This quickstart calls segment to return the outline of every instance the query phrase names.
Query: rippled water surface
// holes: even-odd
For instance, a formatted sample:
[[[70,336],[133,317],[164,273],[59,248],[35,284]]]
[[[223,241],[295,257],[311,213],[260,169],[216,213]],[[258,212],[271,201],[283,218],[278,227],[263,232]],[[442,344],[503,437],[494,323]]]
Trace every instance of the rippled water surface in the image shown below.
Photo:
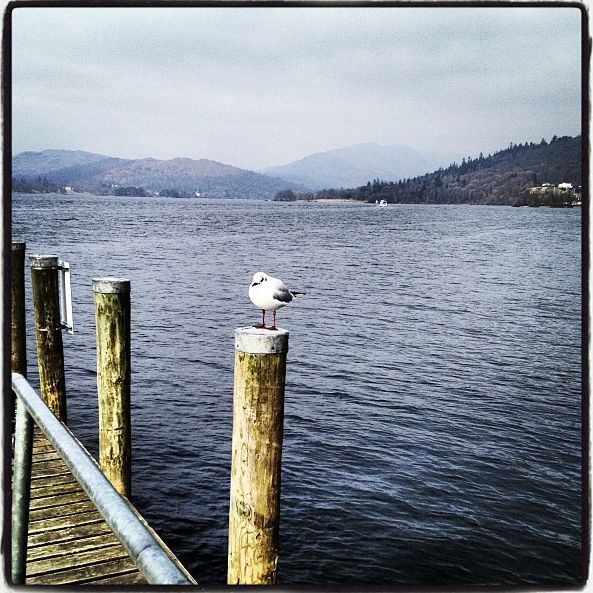
[[[76,334],[64,336],[70,426],[94,455],[97,451],[94,315],[91,278],[104,275],[129,276],[132,285],[133,429],[133,501],[201,584],[225,583],[232,413],[233,329],[257,322],[260,316],[246,295],[252,273],[262,269],[308,295],[278,312],[278,324],[290,330],[283,451],[280,583],[574,583],[581,571],[581,210],[522,209],[505,207],[329,205],[325,204],[15,195],[13,199],[13,238],[26,241],[28,253],[54,253],[71,263]],[[34,336],[29,312],[29,375],[35,379]]]

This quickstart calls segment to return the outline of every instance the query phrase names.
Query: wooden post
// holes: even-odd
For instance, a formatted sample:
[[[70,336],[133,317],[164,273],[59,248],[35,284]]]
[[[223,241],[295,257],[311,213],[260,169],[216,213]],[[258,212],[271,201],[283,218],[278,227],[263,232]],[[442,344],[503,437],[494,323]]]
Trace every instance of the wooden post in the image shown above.
[[[288,348],[288,331],[281,329],[274,331],[249,327],[237,329],[235,333],[235,355],[232,454],[227,582],[231,585],[275,584],[277,575],[281,461],[283,430],[286,359]]]
[[[36,340],[39,371],[41,396],[47,405],[62,422],[67,422],[65,379],[62,334],[62,328],[60,316],[59,273],[58,257],[54,255],[31,255],[30,259],[33,303],[36,329]]]
[[[27,370],[26,349],[26,325],[25,302],[25,279],[24,268],[26,243],[12,243],[12,257],[11,264],[12,268],[11,279],[12,283],[11,322],[12,345],[11,352],[11,368],[13,372],[17,372],[26,377]]]
[[[131,369],[130,330],[130,280],[110,277],[93,279],[93,288],[95,303],[97,354],[97,382],[99,406],[99,458],[101,469],[119,493],[129,498],[131,494],[131,425],[130,402]]]

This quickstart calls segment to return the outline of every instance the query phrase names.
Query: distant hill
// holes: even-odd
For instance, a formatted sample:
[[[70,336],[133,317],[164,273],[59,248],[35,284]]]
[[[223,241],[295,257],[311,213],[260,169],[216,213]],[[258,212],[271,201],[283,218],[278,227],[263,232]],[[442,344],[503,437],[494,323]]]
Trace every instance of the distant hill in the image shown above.
[[[46,150],[42,152],[23,152],[12,158],[13,175],[38,175],[77,165],[83,165],[111,158],[106,156],[82,151],[58,150]]]
[[[572,138],[565,136],[536,144],[532,142],[510,146],[491,155],[465,159],[429,173],[436,165],[430,163],[435,157],[421,155],[403,146],[382,146],[375,144],[362,144],[317,154],[288,165],[266,169],[283,175],[278,177],[246,170],[207,159],[174,158],[170,160],[146,159],[123,159],[81,151],[51,150],[21,153],[12,158],[13,191],[65,191],[66,185],[77,191],[88,191],[95,194],[193,196],[197,193],[212,197],[237,197],[270,198],[286,190],[294,190],[297,198],[336,197],[373,201],[384,199],[392,203],[440,203],[505,204],[526,203],[528,188],[545,183],[557,184],[564,181],[580,187],[582,171],[581,137]],[[319,187],[324,188],[314,193],[306,188]]]
[[[582,184],[581,136],[571,137],[553,137],[550,142],[515,144],[486,157],[482,153],[476,158],[463,159],[460,164],[456,163],[427,174],[401,180],[386,180],[379,178],[368,180],[366,185],[347,190],[333,189],[317,192],[316,197],[330,197],[367,200],[372,202],[383,199],[390,203],[495,204],[512,205],[523,202],[530,187],[546,183],[555,184],[567,182],[576,187]]]
[[[274,177],[264,175],[206,159],[175,158],[171,160],[145,159],[123,159],[79,151],[47,150],[40,152],[24,152],[13,157],[12,164],[13,187],[17,191],[35,190],[40,191],[61,189],[65,186],[70,186],[76,191],[86,191],[103,195],[112,193],[130,195],[148,195],[153,194],[177,196],[194,196],[196,192],[212,197],[244,197],[267,198],[284,189],[303,189],[300,185]]]
[[[381,145],[374,143],[366,143],[309,155],[302,159],[285,165],[265,168],[261,172],[266,174],[277,176],[295,183],[304,185],[311,189],[350,187],[358,186],[373,178],[397,180],[427,172],[442,164],[442,160],[433,155],[425,155],[403,145]]]

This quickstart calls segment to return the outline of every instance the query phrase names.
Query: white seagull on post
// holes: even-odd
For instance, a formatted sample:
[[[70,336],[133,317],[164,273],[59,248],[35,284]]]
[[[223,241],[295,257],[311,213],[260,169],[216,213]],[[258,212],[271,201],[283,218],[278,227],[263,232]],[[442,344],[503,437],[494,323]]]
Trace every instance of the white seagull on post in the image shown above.
[[[262,272],[256,272],[253,277],[252,282],[249,288],[249,296],[254,305],[262,310],[262,322],[254,327],[267,329],[276,330],[276,310],[286,305],[299,295],[304,295],[304,292],[290,291],[288,288],[280,279],[272,277]],[[273,327],[267,328],[265,324],[265,315],[266,311],[273,311]]]

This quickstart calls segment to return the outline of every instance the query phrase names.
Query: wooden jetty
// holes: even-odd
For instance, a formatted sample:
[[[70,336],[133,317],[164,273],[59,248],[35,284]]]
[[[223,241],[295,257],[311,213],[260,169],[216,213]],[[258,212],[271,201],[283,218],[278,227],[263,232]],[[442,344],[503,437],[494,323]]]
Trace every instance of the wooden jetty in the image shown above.
[[[59,276],[63,263],[55,256],[30,256],[31,274],[41,395],[35,392],[26,378],[25,320],[21,313],[24,296],[24,244],[12,244],[12,391],[16,398],[13,447],[11,544],[11,578],[14,585],[63,585],[198,584],[130,502],[131,472],[129,398],[130,376],[129,317],[129,280],[106,278],[92,287],[103,306],[97,308],[98,339],[111,345],[105,362],[105,348],[99,349],[99,387],[101,466],[95,461],[67,427],[66,398],[61,330],[64,326],[59,304],[64,288]],[[15,404],[12,394],[7,393],[9,408]]]
[[[196,584],[196,582],[128,500],[118,492],[101,471],[99,466],[64,424],[33,389],[21,374],[12,373],[12,386],[17,399],[14,447],[11,553],[12,584],[56,585],[61,584],[130,584],[139,583],[162,584]]]
[[[131,503],[130,334],[130,282],[123,278],[107,277],[93,280],[97,334],[97,392],[99,404],[99,463],[94,460],[67,427],[67,398],[61,330],[72,327],[63,321],[59,303],[65,288],[59,274],[70,267],[53,255],[30,256],[31,279],[40,386],[38,395],[26,379],[24,300],[24,244],[13,244],[12,273],[12,390],[16,399],[8,392],[10,409],[15,404],[12,486],[11,574],[14,585],[131,585],[135,584],[192,585],[198,584]],[[288,331],[242,328],[235,331],[235,373],[227,584],[274,585],[277,579],[281,460],[283,433],[284,393]]]
[[[26,576],[25,584],[59,585],[66,584],[146,584],[147,580],[131,560],[128,553],[119,541],[46,437],[37,427],[34,432],[29,513]]]

